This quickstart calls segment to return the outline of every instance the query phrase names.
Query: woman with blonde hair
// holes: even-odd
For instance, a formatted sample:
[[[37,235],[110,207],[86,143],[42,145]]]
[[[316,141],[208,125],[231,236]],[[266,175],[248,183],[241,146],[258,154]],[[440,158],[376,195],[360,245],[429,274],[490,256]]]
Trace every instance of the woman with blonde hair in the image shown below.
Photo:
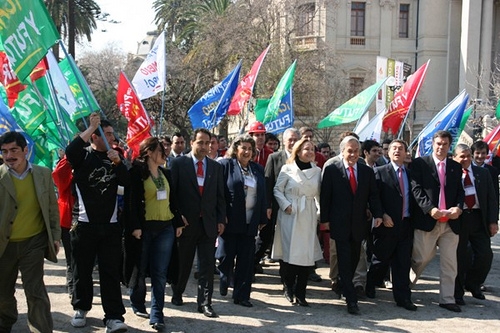
[[[321,169],[314,164],[315,150],[312,142],[304,138],[295,143],[290,157],[282,168],[276,182],[274,189],[274,195],[279,205],[279,209],[271,258],[283,261],[283,281],[285,285],[285,297],[293,304],[295,295],[296,304],[303,306],[309,305],[305,298],[308,276],[311,268],[315,265],[315,261],[323,258],[317,234],[317,204],[319,200],[321,177]]]

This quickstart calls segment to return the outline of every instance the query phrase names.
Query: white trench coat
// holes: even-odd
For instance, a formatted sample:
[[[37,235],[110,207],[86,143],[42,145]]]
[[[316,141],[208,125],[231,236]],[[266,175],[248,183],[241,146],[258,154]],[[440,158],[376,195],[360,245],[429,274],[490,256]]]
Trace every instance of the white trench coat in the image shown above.
[[[272,259],[280,259],[287,263],[302,266],[313,266],[317,260],[322,259],[322,254],[317,234],[317,214],[318,208],[321,177],[321,169],[313,164],[313,168],[302,170],[299,169],[295,162],[291,164],[285,164],[282,168],[274,188],[274,195],[279,205],[279,210],[278,214],[272,251]],[[285,213],[285,209],[290,205],[292,206],[292,214]]]

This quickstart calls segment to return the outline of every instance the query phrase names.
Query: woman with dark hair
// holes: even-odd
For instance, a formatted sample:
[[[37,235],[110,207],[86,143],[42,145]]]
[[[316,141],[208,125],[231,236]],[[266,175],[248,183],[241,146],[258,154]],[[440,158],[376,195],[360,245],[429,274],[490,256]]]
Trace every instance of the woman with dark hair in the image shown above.
[[[248,135],[243,135],[236,138],[226,154],[227,158],[220,161],[223,167],[227,218],[228,222],[225,231],[220,237],[216,256],[220,261],[220,292],[222,296],[226,296],[229,283],[232,277],[234,283],[233,294],[234,303],[246,307],[252,307],[250,300],[251,286],[253,274],[253,265],[255,249],[255,237],[259,229],[267,223],[266,211],[265,182],[263,167],[252,161],[257,152],[254,139]]]
[[[140,145],[139,157],[134,160],[132,167],[129,171],[132,185],[125,189],[125,204],[123,218],[125,228],[126,265],[125,280],[130,289],[130,298],[133,311],[138,316],[150,319],[150,325],[159,332],[165,328],[163,315],[165,288],[170,261],[174,245],[175,235],[173,224],[175,210],[170,205],[170,172],[162,167],[165,163],[166,156],[164,148],[160,140],[154,136],[144,140]],[[147,275],[151,277],[151,314],[147,313],[145,305],[146,287],[145,279]]]
[[[316,261],[322,258],[322,254],[317,234],[317,204],[319,200],[321,177],[321,169],[314,164],[315,150],[313,143],[304,137],[294,144],[291,155],[279,173],[274,190],[274,195],[279,205],[279,209],[272,252],[272,259],[283,260],[282,275],[285,286],[285,297],[293,304],[295,295],[297,304],[301,306],[309,306],[305,298],[308,276]]]

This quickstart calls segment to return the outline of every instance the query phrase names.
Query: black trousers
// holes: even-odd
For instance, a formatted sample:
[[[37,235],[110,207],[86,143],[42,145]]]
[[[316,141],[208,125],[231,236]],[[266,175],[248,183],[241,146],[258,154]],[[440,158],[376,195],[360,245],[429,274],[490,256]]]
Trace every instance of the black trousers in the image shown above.
[[[73,308],[88,311],[91,309],[93,296],[93,282],[92,275],[96,257],[98,261],[101,298],[105,316],[104,321],[111,319],[116,319],[124,321],[123,314],[125,314],[125,310],[122,299],[120,280],[121,280],[122,252],[122,229],[120,223],[95,224],[91,223],[79,222],[77,226],[70,232],[71,236],[71,251],[74,285],[72,301]]]
[[[188,224],[190,225],[186,228],[190,228],[189,232],[184,231],[178,239],[179,267],[178,283],[172,285],[174,297],[181,297],[185,289],[190,276],[195,253],[197,250],[198,258],[198,289],[197,302],[199,306],[206,305],[211,305],[212,301],[215,260],[215,244],[216,238],[207,236],[203,226],[203,220],[201,217],[197,222]]]
[[[412,240],[409,229],[396,235],[380,235],[374,234],[373,239],[371,264],[367,276],[367,290],[373,289],[384,280],[389,267],[392,269],[393,297],[396,302],[402,302],[410,299],[411,295],[409,275],[411,263]],[[403,223],[410,223],[403,220]]]
[[[342,293],[346,298],[346,302],[357,302],[357,295],[352,281],[356,267],[359,261],[361,245],[361,241],[347,240],[336,240],[337,257],[339,270],[339,283]]]
[[[285,268],[283,271],[283,278],[285,286],[288,290],[293,290],[293,292],[297,298],[304,300],[306,295],[306,290],[308,278],[310,271],[314,266],[301,266],[283,262],[282,264]]]
[[[485,280],[491,267],[493,256],[491,248],[490,238],[482,221],[481,210],[464,210],[462,216],[462,223],[459,235],[459,243],[457,247],[457,277],[455,281],[455,298],[461,298],[464,294],[464,288],[471,290],[478,289]]]

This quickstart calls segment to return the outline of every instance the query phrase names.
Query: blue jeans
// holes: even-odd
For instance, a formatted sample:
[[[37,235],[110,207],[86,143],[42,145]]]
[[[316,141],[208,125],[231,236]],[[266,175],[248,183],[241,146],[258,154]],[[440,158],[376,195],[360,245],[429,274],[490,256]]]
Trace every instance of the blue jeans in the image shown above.
[[[149,272],[151,279],[151,299],[150,324],[159,323],[164,323],[163,313],[165,289],[167,277],[167,272],[171,257],[173,244],[175,239],[174,228],[170,225],[160,230],[149,230],[145,227],[142,231],[142,250],[137,284],[130,291],[130,298],[133,311],[145,312],[145,307],[146,285],[145,279]]]

